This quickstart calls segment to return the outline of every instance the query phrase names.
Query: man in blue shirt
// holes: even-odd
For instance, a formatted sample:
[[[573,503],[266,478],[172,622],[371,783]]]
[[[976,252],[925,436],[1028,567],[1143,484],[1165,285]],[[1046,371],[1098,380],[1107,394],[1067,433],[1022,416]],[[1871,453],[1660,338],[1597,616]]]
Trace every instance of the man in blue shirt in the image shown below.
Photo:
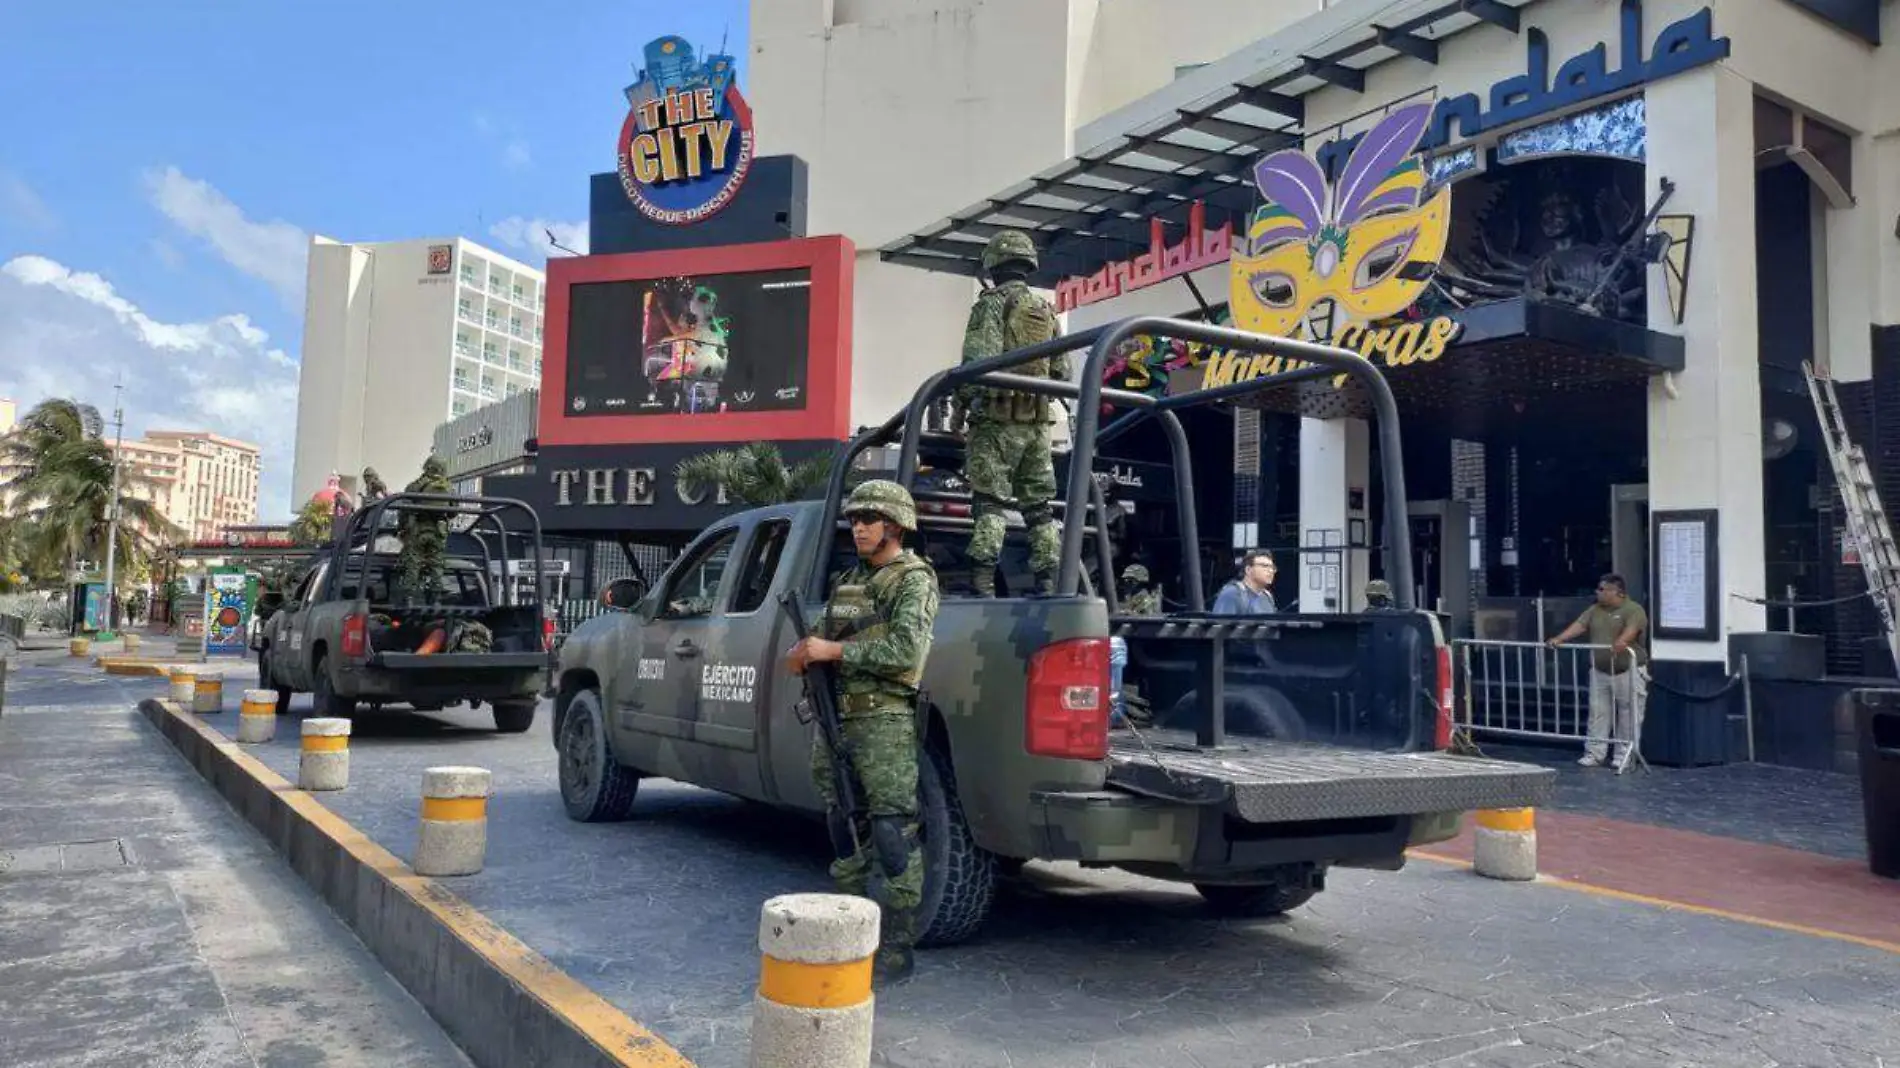
[[[1243,560],[1240,576],[1226,585],[1218,592],[1211,610],[1214,615],[1260,615],[1277,613],[1277,607],[1270,588],[1278,571],[1268,550],[1261,549],[1248,550]]]

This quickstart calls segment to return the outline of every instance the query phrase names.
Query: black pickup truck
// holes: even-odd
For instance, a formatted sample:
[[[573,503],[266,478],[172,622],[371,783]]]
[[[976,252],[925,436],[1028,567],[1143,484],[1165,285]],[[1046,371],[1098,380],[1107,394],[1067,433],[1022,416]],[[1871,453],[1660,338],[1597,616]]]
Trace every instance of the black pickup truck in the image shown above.
[[[320,714],[350,717],[359,705],[407,704],[418,710],[436,710],[455,703],[490,704],[498,731],[519,732],[529,728],[552,667],[552,618],[530,584],[493,580],[494,564],[524,540],[537,574],[543,573],[539,519],[527,504],[510,499],[402,493],[375,500],[351,515],[284,604],[263,623],[256,639],[260,688],[276,690],[278,711],[285,711],[293,692],[313,692]],[[450,523],[441,582],[418,598],[406,596],[399,583],[400,521],[403,513]],[[486,642],[457,642],[472,622],[486,632]],[[517,521],[511,532],[502,517]]]
[[[850,442],[838,458],[824,499],[755,509],[717,522],[697,537],[649,591],[626,579],[603,591],[614,611],[580,625],[560,649],[554,731],[563,801],[572,819],[626,819],[642,777],[663,776],[810,813],[823,810],[808,768],[813,729],[796,716],[802,685],[781,663],[793,635],[776,599],[790,591],[815,619],[833,578],[854,559],[839,513],[848,471],[873,447],[901,442],[894,477],[915,488],[926,411],[958,385],[975,381],[1079,398],[1077,431],[1068,466],[1061,563],[1054,597],[943,595],[923,687],[921,718],[925,943],[950,943],[974,934],[989,910],[999,874],[1029,859],[1066,860],[1188,882],[1217,910],[1258,915],[1293,909],[1319,890],[1329,866],[1399,869],[1407,847],[1451,838],[1467,810],[1541,804],[1554,784],[1547,768],[1449,753],[1452,718],[1449,649],[1435,617],[1412,606],[1407,524],[1389,524],[1385,560],[1399,610],[1360,614],[1212,616],[1194,554],[1183,563],[1187,610],[1158,618],[1122,614],[1114,590],[1089,578],[1116,574],[1095,454],[1103,403],[1133,409],[1124,419],[1159,419],[1173,456],[1182,544],[1198,544],[1189,442],[1173,409],[1275,384],[1347,373],[1363,379],[1377,404],[1388,506],[1404,515],[1404,483],[1391,393],[1377,369],[1355,353],[1174,320],[1134,319],[948,371],[925,383],[906,410]],[[1101,366],[1115,343],[1136,332],[1304,359],[1313,365],[1270,378],[1166,400],[1101,387]],[[1169,713],[1152,729],[1109,727],[1110,637],[1129,643],[1132,677]],[[972,529],[966,505],[917,488],[921,529],[908,543],[936,562],[955,558]],[[1028,358],[1089,346],[1080,387],[1005,373]]]

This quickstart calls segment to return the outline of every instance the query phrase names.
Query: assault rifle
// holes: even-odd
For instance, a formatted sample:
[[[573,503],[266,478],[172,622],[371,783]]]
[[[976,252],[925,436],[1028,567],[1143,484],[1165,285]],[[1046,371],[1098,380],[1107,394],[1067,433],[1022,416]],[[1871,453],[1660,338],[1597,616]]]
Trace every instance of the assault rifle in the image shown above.
[[[837,676],[834,664],[808,662],[803,677],[804,695],[796,710],[801,724],[817,719],[820,735],[831,755],[830,768],[836,802],[827,812],[827,825],[835,855],[841,859],[857,855],[861,851],[860,820],[870,824],[873,850],[886,877],[896,877],[908,867],[909,844],[893,821],[866,819],[857,785],[855,766],[843,729],[843,722],[837,700]],[[798,641],[810,636],[811,631],[796,593],[787,589],[778,597]]]

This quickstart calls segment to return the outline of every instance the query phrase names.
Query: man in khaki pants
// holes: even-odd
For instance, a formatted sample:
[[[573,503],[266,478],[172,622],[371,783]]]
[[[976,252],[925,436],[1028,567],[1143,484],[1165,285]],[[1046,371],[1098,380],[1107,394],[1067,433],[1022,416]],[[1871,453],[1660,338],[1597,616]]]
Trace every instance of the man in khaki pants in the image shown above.
[[[1619,775],[1627,769],[1636,742],[1640,739],[1648,679],[1646,640],[1648,621],[1644,608],[1628,597],[1626,582],[1620,574],[1603,575],[1596,590],[1597,601],[1562,632],[1548,641],[1553,649],[1584,634],[1593,648],[1590,684],[1588,738],[1582,764],[1588,767],[1602,766],[1608,753],[1611,765]],[[1610,731],[1614,711],[1615,732]],[[1605,738],[1613,739],[1614,746],[1606,743]]]

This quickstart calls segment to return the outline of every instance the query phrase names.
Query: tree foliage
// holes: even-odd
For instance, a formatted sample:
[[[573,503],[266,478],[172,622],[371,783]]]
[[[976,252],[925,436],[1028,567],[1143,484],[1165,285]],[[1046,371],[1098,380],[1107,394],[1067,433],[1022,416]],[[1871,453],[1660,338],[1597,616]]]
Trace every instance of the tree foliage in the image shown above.
[[[301,546],[318,546],[328,543],[332,536],[333,511],[330,503],[314,498],[304,504],[290,524],[289,533],[293,542]]]
[[[824,486],[829,475],[832,457],[826,453],[788,466],[776,446],[765,442],[751,442],[737,448],[706,453],[682,461],[676,466],[675,477],[689,492],[702,492],[709,488],[722,490],[726,497],[751,507],[783,503],[807,497]]]
[[[70,399],[56,398],[39,403],[0,443],[0,482],[10,503],[1,545],[27,574],[42,582],[61,580],[82,559],[103,564],[113,508],[114,451],[103,438],[104,422],[96,408]],[[134,574],[159,547],[183,535],[152,502],[137,495],[154,487],[154,480],[122,467],[118,473],[117,507],[119,518],[116,554],[124,575]]]

